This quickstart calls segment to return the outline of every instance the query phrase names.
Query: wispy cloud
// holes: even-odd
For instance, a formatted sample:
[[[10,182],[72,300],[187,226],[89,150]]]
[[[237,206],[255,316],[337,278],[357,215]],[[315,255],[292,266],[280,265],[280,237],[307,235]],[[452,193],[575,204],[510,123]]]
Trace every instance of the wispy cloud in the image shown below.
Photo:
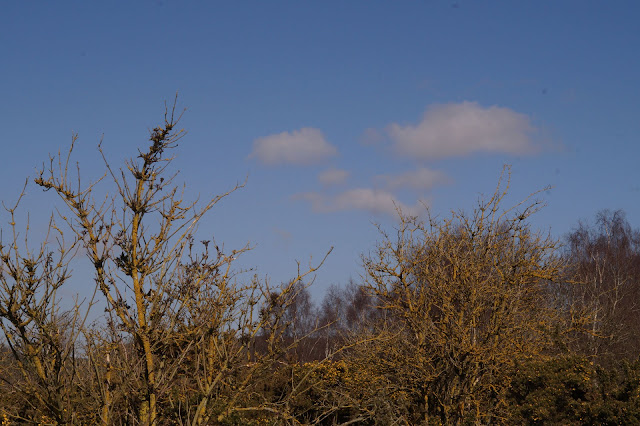
[[[363,145],[368,146],[381,144],[386,138],[384,134],[380,130],[373,128],[366,128],[360,138],[360,143]]]
[[[526,154],[535,152],[538,148],[531,137],[537,131],[532,125],[528,116],[503,107],[494,106],[485,108],[474,102],[464,102],[455,104],[436,105],[428,108],[420,122],[415,125],[402,125],[394,123],[387,127],[387,133],[393,143],[395,150],[402,155],[422,159],[436,159],[455,156],[462,156],[477,152],[490,152],[514,154]]]
[[[318,176],[318,181],[322,184],[326,186],[337,185],[343,184],[349,176],[349,172],[345,170],[333,168],[331,168],[321,172]]]
[[[382,190],[378,190],[370,188],[354,188],[336,195],[328,195],[315,192],[304,193],[295,195],[294,198],[309,201],[314,211],[323,213],[330,212],[353,210],[362,210],[377,214],[384,214],[392,216],[397,216],[399,208],[404,214],[415,215],[419,213],[420,209],[419,205],[413,206],[407,205],[396,200],[392,193]]]
[[[327,142],[323,134],[319,129],[313,128],[302,128],[299,130],[295,130],[291,132],[284,132],[267,136],[262,138],[256,139],[253,144],[253,148],[249,158],[256,158],[263,163],[270,165],[289,164],[304,165],[317,163],[337,154],[337,150],[334,146]]]
[[[278,238],[280,245],[284,248],[289,248],[291,242],[293,238],[293,236],[289,231],[275,227],[274,226],[273,231],[276,235]]]
[[[392,190],[403,188],[408,188],[418,190],[428,190],[433,188],[433,186],[451,183],[451,179],[447,175],[440,171],[421,167],[423,168],[396,175],[379,175],[374,178],[378,181],[381,181],[388,188]]]

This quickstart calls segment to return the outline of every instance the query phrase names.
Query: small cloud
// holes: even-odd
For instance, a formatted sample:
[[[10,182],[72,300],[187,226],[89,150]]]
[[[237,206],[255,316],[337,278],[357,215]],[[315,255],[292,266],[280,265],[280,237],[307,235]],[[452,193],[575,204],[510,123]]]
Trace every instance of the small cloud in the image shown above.
[[[475,102],[464,102],[456,104],[437,105],[428,108],[418,125],[401,125],[394,123],[387,127],[387,132],[397,152],[402,155],[423,159],[437,159],[447,157],[462,156],[478,152],[491,152],[513,154],[530,154],[540,149],[534,143],[531,136],[537,131],[532,125],[528,116],[506,108],[494,106],[486,108]]]
[[[298,194],[293,198],[308,200],[311,204],[313,211],[322,213],[353,210],[362,210],[377,214],[384,214],[392,216],[397,216],[399,209],[403,214],[413,215],[417,215],[420,209],[418,205],[414,206],[409,206],[396,200],[391,192],[369,188],[356,188],[344,192],[334,196],[329,196],[315,192]]]
[[[311,128],[302,128],[299,130],[295,130],[291,132],[283,132],[256,139],[253,144],[253,148],[249,158],[257,157],[262,163],[270,165],[287,164],[294,164],[301,165],[317,163],[337,154],[337,149],[326,141],[324,135],[319,129]]]
[[[327,186],[334,185],[339,185],[344,183],[349,176],[349,172],[345,170],[331,168],[322,172],[318,175],[318,179],[320,183]]]
[[[384,182],[385,186],[390,189],[409,188],[417,190],[428,190],[437,185],[450,183],[451,179],[446,175],[443,172],[422,167],[416,170],[397,175],[379,175],[374,179]]]
[[[382,132],[377,129],[373,128],[367,128],[363,133],[360,139],[361,144],[366,146],[377,145],[381,143],[385,140],[385,136]]]
[[[274,227],[273,230],[278,236],[284,240],[289,241],[292,239],[292,235],[290,232],[280,228]]]

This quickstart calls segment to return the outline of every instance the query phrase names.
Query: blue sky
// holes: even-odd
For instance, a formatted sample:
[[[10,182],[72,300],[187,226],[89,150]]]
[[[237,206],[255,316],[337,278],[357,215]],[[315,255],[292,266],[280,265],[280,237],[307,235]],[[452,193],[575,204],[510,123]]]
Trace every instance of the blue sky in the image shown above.
[[[437,214],[472,208],[479,194],[493,192],[503,164],[512,164],[512,201],[550,184],[554,188],[542,195],[548,206],[532,220],[535,226],[561,236],[602,209],[624,209],[634,227],[640,224],[640,180],[638,135],[640,131],[639,2],[543,1],[409,1],[291,2],[267,1],[224,2],[164,1],[56,1],[6,1],[0,19],[0,113],[2,156],[0,200],[14,202],[23,183],[50,154],[68,148],[72,132],[80,133],[76,156],[87,178],[99,176],[103,167],[96,149],[99,138],[114,165],[146,145],[147,131],[161,120],[164,102],[179,92],[179,106],[188,109],[181,124],[189,132],[176,154],[175,165],[191,196],[211,197],[249,176],[247,186],[224,201],[202,224],[199,232],[235,248],[249,241],[256,246],[241,262],[275,281],[286,280],[295,270],[295,260],[319,259],[332,246],[336,247],[317,277],[315,295],[332,283],[340,284],[361,274],[359,259],[379,238],[374,223],[393,228],[392,200],[412,212],[422,199]],[[54,203],[53,194],[42,193],[30,183],[23,206],[35,224],[43,222]],[[79,272],[72,288],[82,292],[86,287]]]

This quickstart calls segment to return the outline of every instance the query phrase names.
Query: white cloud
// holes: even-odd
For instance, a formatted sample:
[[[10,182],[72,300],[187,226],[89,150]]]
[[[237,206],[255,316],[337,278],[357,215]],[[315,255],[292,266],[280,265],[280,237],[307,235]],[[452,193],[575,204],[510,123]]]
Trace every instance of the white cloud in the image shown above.
[[[425,168],[423,167],[416,170],[407,172],[399,175],[380,175],[376,176],[376,180],[382,181],[389,189],[408,188],[419,190],[428,190],[437,185],[450,183],[451,179],[441,171]]]
[[[318,175],[318,179],[320,183],[327,186],[332,185],[339,185],[345,182],[349,175],[349,172],[345,170],[331,168],[322,172]]]
[[[269,165],[288,164],[297,164],[301,165],[317,163],[327,158],[337,154],[337,149],[326,141],[324,135],[319,129],[311,128],[302,128],[299,130],[295,130],[291,132],[284,132],[267,136],[254,141],[250,158],[256,157],[262,162]]]
[[[537,147],[531,138],[536,129],[531,125],[529,117],[507,108],[494,106],[485,108],[474,102],[465,102],[457,104],[449,104],[432,106],[425,112],[422,120],[416,125],[403,126],[393,122],[386,130],[399,154],[424,159],[436,159],[446,157],[467,155],[476,152],[496,152],[512,154],[528,154],[536,151]]]
[[[310,202],[313,210],[317,212],[331,212],[353,210],[362,210],[377,214],[385,214],[393,216],[397,216],[397,210],[400,209],[404,214],[413,215],[417,215],[420,210],[420,206],[409,206],[396,200],[394,196],[390,192],[368,188],[356,188],[344,192],[334,196],[329,196],[315,192],[305,193],[294,196],[296,198],[306,200]]]

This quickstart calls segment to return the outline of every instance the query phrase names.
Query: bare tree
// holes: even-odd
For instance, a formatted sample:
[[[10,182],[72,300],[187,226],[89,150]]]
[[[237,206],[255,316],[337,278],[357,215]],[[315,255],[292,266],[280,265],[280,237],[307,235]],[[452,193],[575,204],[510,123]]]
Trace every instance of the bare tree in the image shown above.
[[[228,251],[213,239],[197,241],[195,235],[199,220],[222,199],[239,188],[240,184],[202,204],[185,202],[181,191],[174,185],[175,175],[166,176],[172,158],[168,155],[185,133],[177,128],[180,116],[176,116],[174,107],[166,109],[164,123],[150,131],[150,145],[119,170],[112,168],[100,147],[107,172],[116,188],[116,195],[96,196],[99,181],[82,187],[79,170],[74,177],[69,167],[73,144],[66,157],[51,158],[48,166],[42,169],[36,183],[46,190],[53,190],[67,206],[70,216],[63,215],[74,234],[82,243],[94,268],[96,285],[107,303],[107,326],[100,333],[97,328],[86,333],[98,343],[87,346],[89,361],[102,406],[100,420],[104,425],[116,422],[149,425],[171,422],[199,425],[222,421],[235,413],[267,412],[289,421],[287,399],[301,387],[299,383],[277,398],[264,397],[256,388],[281,363],[283,354],[301,340],[297,336],[282,346],[283,323],[298,320],[285,315],[294,309],[300,289],[299,284],[313,273],[323,262],[304,270],[299,267],[292,280],[275,287],[256,277],[244,282],[232,262],[250,246]],[[260,331],[272,327],[268,347],[263,351],[255,349]],[[263,316],[257,311],[262,305]]]
[[[640,231],[632,229],[621,210],[613,212],[605,210],[599,213],[594,224],[580,223],[576,229],[567,236],[567,246],[566,255],[570,264],[567,307],[581,314],[583,337],[578,339],[578,349],[600,362],[607,362],[622,358],[635,359],[640,348],[636,338],[640,330],[640,307],[637,302],[640,291]]]
[[[325,296],[322,304],[320,308],[320,320],[322,324],[327,326],[327,333],[334,335],[345,335],[351,332],[355,332],[361,327],[369,324],[377,317],[376,299],[369,294],[364,286],[357,284],[352,278],[343,288],[335,285],[330,286]]]
[[[80,385],[76,372],[76,360],[75,355],[76,343],[92,302],[86,304],[83,311],[79,302],[65,307],[61,306],[59,290],[70,277],[69,262],[74,249],[75,241],[65,242],[63,234],[52,219],[49,223],[48,232],[43,241],[34,249],[30,243],[28,218],[23,237],[19,234],[16,215],[19,203],[25,192],[24,188],[14,207],[4,207],[10,218],[9,239],[0,241],[0,325],[12,358],[8,370],[15,368],[15,373],[6,370],[1,376],[7,385],[20,396],[24,408],[21,416],[64,424],[81,421],[76,409],[82,404],[80,396]]]

